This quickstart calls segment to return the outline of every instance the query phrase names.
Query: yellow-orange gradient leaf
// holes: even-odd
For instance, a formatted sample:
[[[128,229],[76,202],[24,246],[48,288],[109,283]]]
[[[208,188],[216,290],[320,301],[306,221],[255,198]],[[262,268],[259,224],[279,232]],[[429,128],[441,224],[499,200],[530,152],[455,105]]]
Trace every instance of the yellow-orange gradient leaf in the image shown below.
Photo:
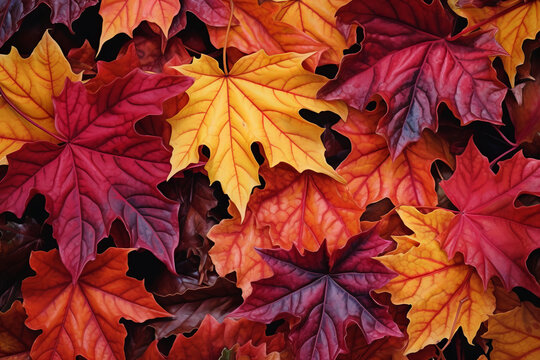
[[[284,161],[300,172],[307,170],[323,173],[341,181],[341,177],[326,163],[324,156],[325,150],[320,138],[323,129],[302,119],[299,114],[299,109],[306,108],[319,112],[324,110],[333,111],[345,118],[348,111],[344,103],[316,99],[317,92],[327,81],[324,77],[310,73],[302,68],[302,61],[310,55],[290,53],[268,56],[263,50],[254,54],[241,58],[226,76],[219,67],[217,61],[210,57],[203,55],[192,64],[174,67],[183,74],[195,78],[193,86],[187,90],[189,102],[177,115],[168,120],[172,126],[171,145],[173,149],[171,175],[199,161],[199,147],[205,145],[210,149],[210,157],[205,167],[211,181],[219,181],[224,191],[239,210],[243,219],[252,188],[259,184],[258,172],[259,166],[250,147],[255,142],[261,144],[270,167]]]
[[[350,2],[350,0],[291,0],[280,3],[281,7],[275,19],[291,25],[320,42],[327,45],[330,48],[322,54],[319,65],[332,63],[338,65],[343,57],[343,51],[355,43],[356,39],[356,26],[343,26],[344,35],[337,26],[335,14],[339,8]]]
[[[507,312],[494,315],[489,317],[488,324],[488,332],[481,336],[487,339],[493,339],[493,349],[490,355],[490,360],[535,360],[540,358],[540,309],[528,302],[523,302],[521,306]]]
[[[234,0],[234,16],[239,25],[231,26],[228,41],[228,46],[235,47],[244,53],[250,54],[262,49],[272,55],[287,52],[312,53],[306,62],[310,69],[315,69],[323,52],[327,50],[328,46],[293,26],[275,19],[280,5],[269,2],[259,5],[257,0]],[[211,41],[219,49],[225,45],[226,27],[216,27],[208,26]],[[223,0],[228,6],[229,0]]]
[[[0,55],[0,85],[7,99],[24,114],[38,125],[52,133],[57,134],[54,123],[53,96],[58,96],[63,89],[66,78],[75,81],[80,80],[81,76],[73,73],[59,46],[46,31],[40,42],[28,58],[22,58],[16,49],[12,48],[8,55]],[[0,163],[2,163],[5,156],[17,150],[26,143],[41,140],[54,140],[51,136],[26,120],[21,116],[8,104],[6,100],[0,97]]]
[[[107,41],[119,33],[126,33],[131,36],[134,29],[144,20],[157,24],[162,30],[165,35],[167,35],[173,19],[176,14],[180,11],[180,2],[177,0],[102,0],[99,12],[103,19],[102,32],[100,42],[100,47]]]
[[[502,1],[498,2],[497,6],[486,6],[481,8],[471,7],[460,8],[456,6],[459,0],[451,0],[449,3],[453,10],[459,15],[467,18],[470,26],[483,23],[481,29],[489,29],[494,27],[498,29],[495,35],[496,39],[509,54],[509,56],[502,56],[501,58],[506,71],[509,77],[510,82],[513,88],[515,81],[516,67],[524,62],[524,53],[522,48],[523,42],[527,39],[534,39],[540,28],[540,0],[532,0],[528,1],[518,0]]]
[[[260,248],[273,248],[267,228],[258,228],[255,221],[255,217],[249,208],[243,223],[238,212],[234,206],[230,206],[228,211],[232,213],[233,218],[223,220],[212,228],[207,235],[215,244],[209,252],[218,274],[224,276],[236,270],[237,282],[237,286],[241,288],[244,299],[248,297],[252,291],[251,282],[272,276],[273,272],[270,267],[255,250],[255,247]]]
[[[421,229],[411,241],[417,241],[419,246],[412,246],[405,253],[381,256],[377,259],[399,275],[377,292],[389,292],[392,296],[392,302],[396,304],[411,304],[411,309],[407,316],[410,321],[407,330],[409,337],[409,342],[405,351],[406,354],[416,352],[428,345],[437,343],[445,338],[450,339],[460,326],[468,340],[472,342],[481,324],[495,310],[495,298],[493,294],[493,286],[491,282],[485,292],[481,279],[473,267],[466,265],[460,256],[450,260],[435,239],[439,231],[448,226],[453,216],[446,215],[444,210],[440,210],[435,214],[429,214],[425,220],[418,225]],[[407,226],[420,218],[409,207],[399,212]],[[434,228],[432,232],[426,231],[430,226]],[[433,227],[434,220],[438,223]]]

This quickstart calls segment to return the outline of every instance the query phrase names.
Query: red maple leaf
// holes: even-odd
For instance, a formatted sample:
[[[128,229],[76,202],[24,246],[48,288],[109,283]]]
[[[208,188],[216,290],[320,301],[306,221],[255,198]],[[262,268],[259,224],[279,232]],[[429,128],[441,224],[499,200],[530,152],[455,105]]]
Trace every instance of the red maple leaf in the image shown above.
[[[322,88],[319,94],[326,99],[342,99],[355,108],[363,110],[373,95],[380,94],[388,104],[388,111],[379,124],[376,132],[386,137],[393,159],[397,157],[409,143],[419,140],[423,129],[437,130],[437,107],[443,100],[455,114],[459,116],[464,124],[479,120],[500,124],[502,113],[501,105],[507,89],[497,79],[489,57],[506,53],[495,41],[492,32],[478,32],[469,36],[450,38],[453,26],[452,19],[438,0],[429,5],[421,0],[383,0],[374,2],[352,2],[339,10],[338,15],[344,23],[357,23],[363,26],[366,34],[361,52],[344,57],[337,78]]]
[[[447,196],[461,212],[453,219],[448,231],[439,238],[445,251],[452,257],[458,251],[464,254],[466,263],[475,266],[486,287],[491,277],[496,276],[502,280],[508,290],[516,286],[522,286],[539,295],[540,286],[532,274],[527,270],[526,263],[527,258],[532,251],[540,247],[540,205],[516,207],[513,203],[522,192],[540,196],[540,160],[526,159],[520,151],[513,158],[499,163],[500,169],[496,175],[490,170],[487,158],[480,153],[471,139],[463,155],[457,157],[457,167],[453,176],[441,184]]]
[[[241,307],[231,313],[231,317],[241,317],[260,322],[268,323],[286,313],[301,319],[293,326],[290,335],[298,359],[335,359],[338,354],[346,351],[345,337],[347,325],[353,322],[360,326],[368,342],[387,336],[403,336],[384,307],[375,302],[370,295],[370,291],[381,287],[394,277],[394,273],[372,257],[382,253],[388,246],[390,242],[379,237],[375,227],[368,231],[351,238],[345,247],[338,250],[330,258],[325,242],[317,252],[305,252],[304,257],[293,247],[290,251],[278,250],[257,250],[263,258],[272,268],[275,276],[253,283],[253,291]]]
[[[166,179],[170,168],[169,162],[170,154],[163,146],[160,138],[139,135],[134,128],[135,122],[146,115],[161,113],[161,103],[166,99],[183,92],[193,82],[187,77],[145,74],[141,70],[136,70],[102,88],[96,93],[88,93],[83,84],[67,82],[64,91],[55,101],[56,127],[64,142],[58,145],[47,142],[38,142],[27,144],[20,150],[8,156],[9,166],[8,173],[0,184],[1,211],[11,211],[20,217],[25,208],[28,197],[38,192],[46,196],[46,209],[50,214],[49,220],[54,230],[53,234],[59,245],[62,260],[75,279],[88,261],[95,257],[97,242],[106,236],[113,221],[118,217],[122,220],[130,233],[133,247],[141,247],[150,250],[174,272],[173,252],[178,242],[178,205],[164,197],[155,186]]]

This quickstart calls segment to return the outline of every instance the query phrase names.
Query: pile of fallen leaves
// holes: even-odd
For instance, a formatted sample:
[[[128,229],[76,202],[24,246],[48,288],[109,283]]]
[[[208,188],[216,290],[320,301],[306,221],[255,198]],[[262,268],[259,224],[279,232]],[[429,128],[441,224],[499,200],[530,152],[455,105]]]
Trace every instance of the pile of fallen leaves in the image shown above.
[[[379,359],[539,359],[540,355],[540,61],[540,0],[77,0],[1,0],[0,5],[0,319],[0,358],[5,359],[255,359]]]

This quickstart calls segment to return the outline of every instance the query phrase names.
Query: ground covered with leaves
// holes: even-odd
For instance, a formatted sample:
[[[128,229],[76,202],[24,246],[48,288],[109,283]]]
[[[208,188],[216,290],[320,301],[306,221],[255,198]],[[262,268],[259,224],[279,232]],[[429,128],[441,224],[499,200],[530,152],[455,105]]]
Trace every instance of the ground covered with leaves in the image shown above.
[[[0,359],[95,359],[308,360],[539,359],[540,355],[540,43],[540,0],[19,0],[0,1]]]

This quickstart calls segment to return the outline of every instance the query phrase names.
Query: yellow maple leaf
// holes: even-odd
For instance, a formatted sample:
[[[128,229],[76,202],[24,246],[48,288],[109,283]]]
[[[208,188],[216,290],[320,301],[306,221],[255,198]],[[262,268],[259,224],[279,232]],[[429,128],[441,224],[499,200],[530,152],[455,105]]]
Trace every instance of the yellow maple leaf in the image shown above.
[[[521,306],[507,312],[494,315],[489,317],[488,324],[488,331],[481,336],[488,339],[493,339],[493,349],[490,355],[490,359],[495,360],[535,360],[540,358],[540,309],[528,302],[523,302]]]
[[[119,33],[126,33],[131,36],[134,29],[144,20],[157,24],[166,36],[172,23],[173,18],[180,10],[180,2],[177,0],[102,0],[99,12],[103,19],[102,32],[100,42],[100,48],[107,41]]]
[[[298,113],[303,107],[315,111],[332,111],[345,118],[347,114],[346,105],[341,102],[320,100],[316,98],[317,91],[328,81],[323,77],[311,73],[302,68],[302,61],[312,54],[287,53],[269,56],[263,50],[254,54],[241,58],[226,76],[219,67],[217,61],[210,57],[203,55],[191,64],[174,68],[183,74],[192,77],[197,81],[187,91],[189,102],[177,115],[168,120],[172,126],[171,144],[173,148],[171,175],[199,161],[199,146],[206,145],[210,150],[210,157],[205,167],[212,182],[219,181],[224,191],[236,206],[243,219],[252,188],[259,184],[258,172],[259,166],[251,150],[251,146],[255,141],[261,144],[270,168],[281,162],[287,162],[300,172],[308,169],[326,174],[342,182],[341,177],[327,164],[324,155],[325,149],[320,139],[323,129],[302,119]]]
[[[356,26],[351,26],[347,28],[347,34],[344,35],[337,27],[335,15],[338,9],[350,2],[350,0],[289,0],[287,1],[280,1],[281,8],[276,15],[276,20],[284,22],[293,26],[320,42],[327,45],[329,49],[323,53],[319,64],[329,64],[327,63],[339,64],[343,56],[343,51],[355,43],[356,39]]]
[[[407,252],[382,256],[377,259],[399,275],[376,292],[389,292],[392,296],[392,302],[396,304],[411,304],[411,309],[407,316],[410,321],[407,330],[410,339],[404,354],[416,352],[428,345],[437,343],[445,338],[450,339],[460,326],[464,334],[471,343],[480,325],[495,310],[495,301],[492,282],[485,291],[483,285],[474,267],[465,264],[461,256],[449,259],[436,240],[437,236],[448,227],[454,215],[444,210],[438,210],[427,215],[422,214],[412,207],[401,207],[398,213],[407,226],[418,231],[412,236],[407,237],[410,245],[402,249]],[[401,236],[402,240],[408,236]]]
[[[76,82],[82,77],[73,73],[59,46],[46,31],[40,41],[29,58],[22,58],[16,49],[12,48],[8,55],[0,55],[0,87],[5,95],[6,99],[0,97],[0,163],[5,163],[5,156],[17,150],[28,142],[42,140],[55,141],[51,136],[19,115],[8,102],[12,104],[27,117],[41,127],[53,134],[58,134],[55,128],[54,121],[53,96],[58,96],[63,89],[66,78]]]
[[[469,22],[469,26],[481,25],[481,29],[489,29],[494,27],[498,29],[495,35],[496,39],[501,45],[510,55],[501,57],[505,69],[508,75],[512,87],[514,86],[516,70],[517,66],[524,63],[524,53],[522,47],[524,40],[529,39],[534,39],[540,28],[540,0],[533,0],[526,2],[519,0],[501,1],[495,7],[488,6],[480,8],[473,7],[459,8],[457,4],[459,0],[451,0],[449,3],[452,9],[459,15],[467,18]]]

